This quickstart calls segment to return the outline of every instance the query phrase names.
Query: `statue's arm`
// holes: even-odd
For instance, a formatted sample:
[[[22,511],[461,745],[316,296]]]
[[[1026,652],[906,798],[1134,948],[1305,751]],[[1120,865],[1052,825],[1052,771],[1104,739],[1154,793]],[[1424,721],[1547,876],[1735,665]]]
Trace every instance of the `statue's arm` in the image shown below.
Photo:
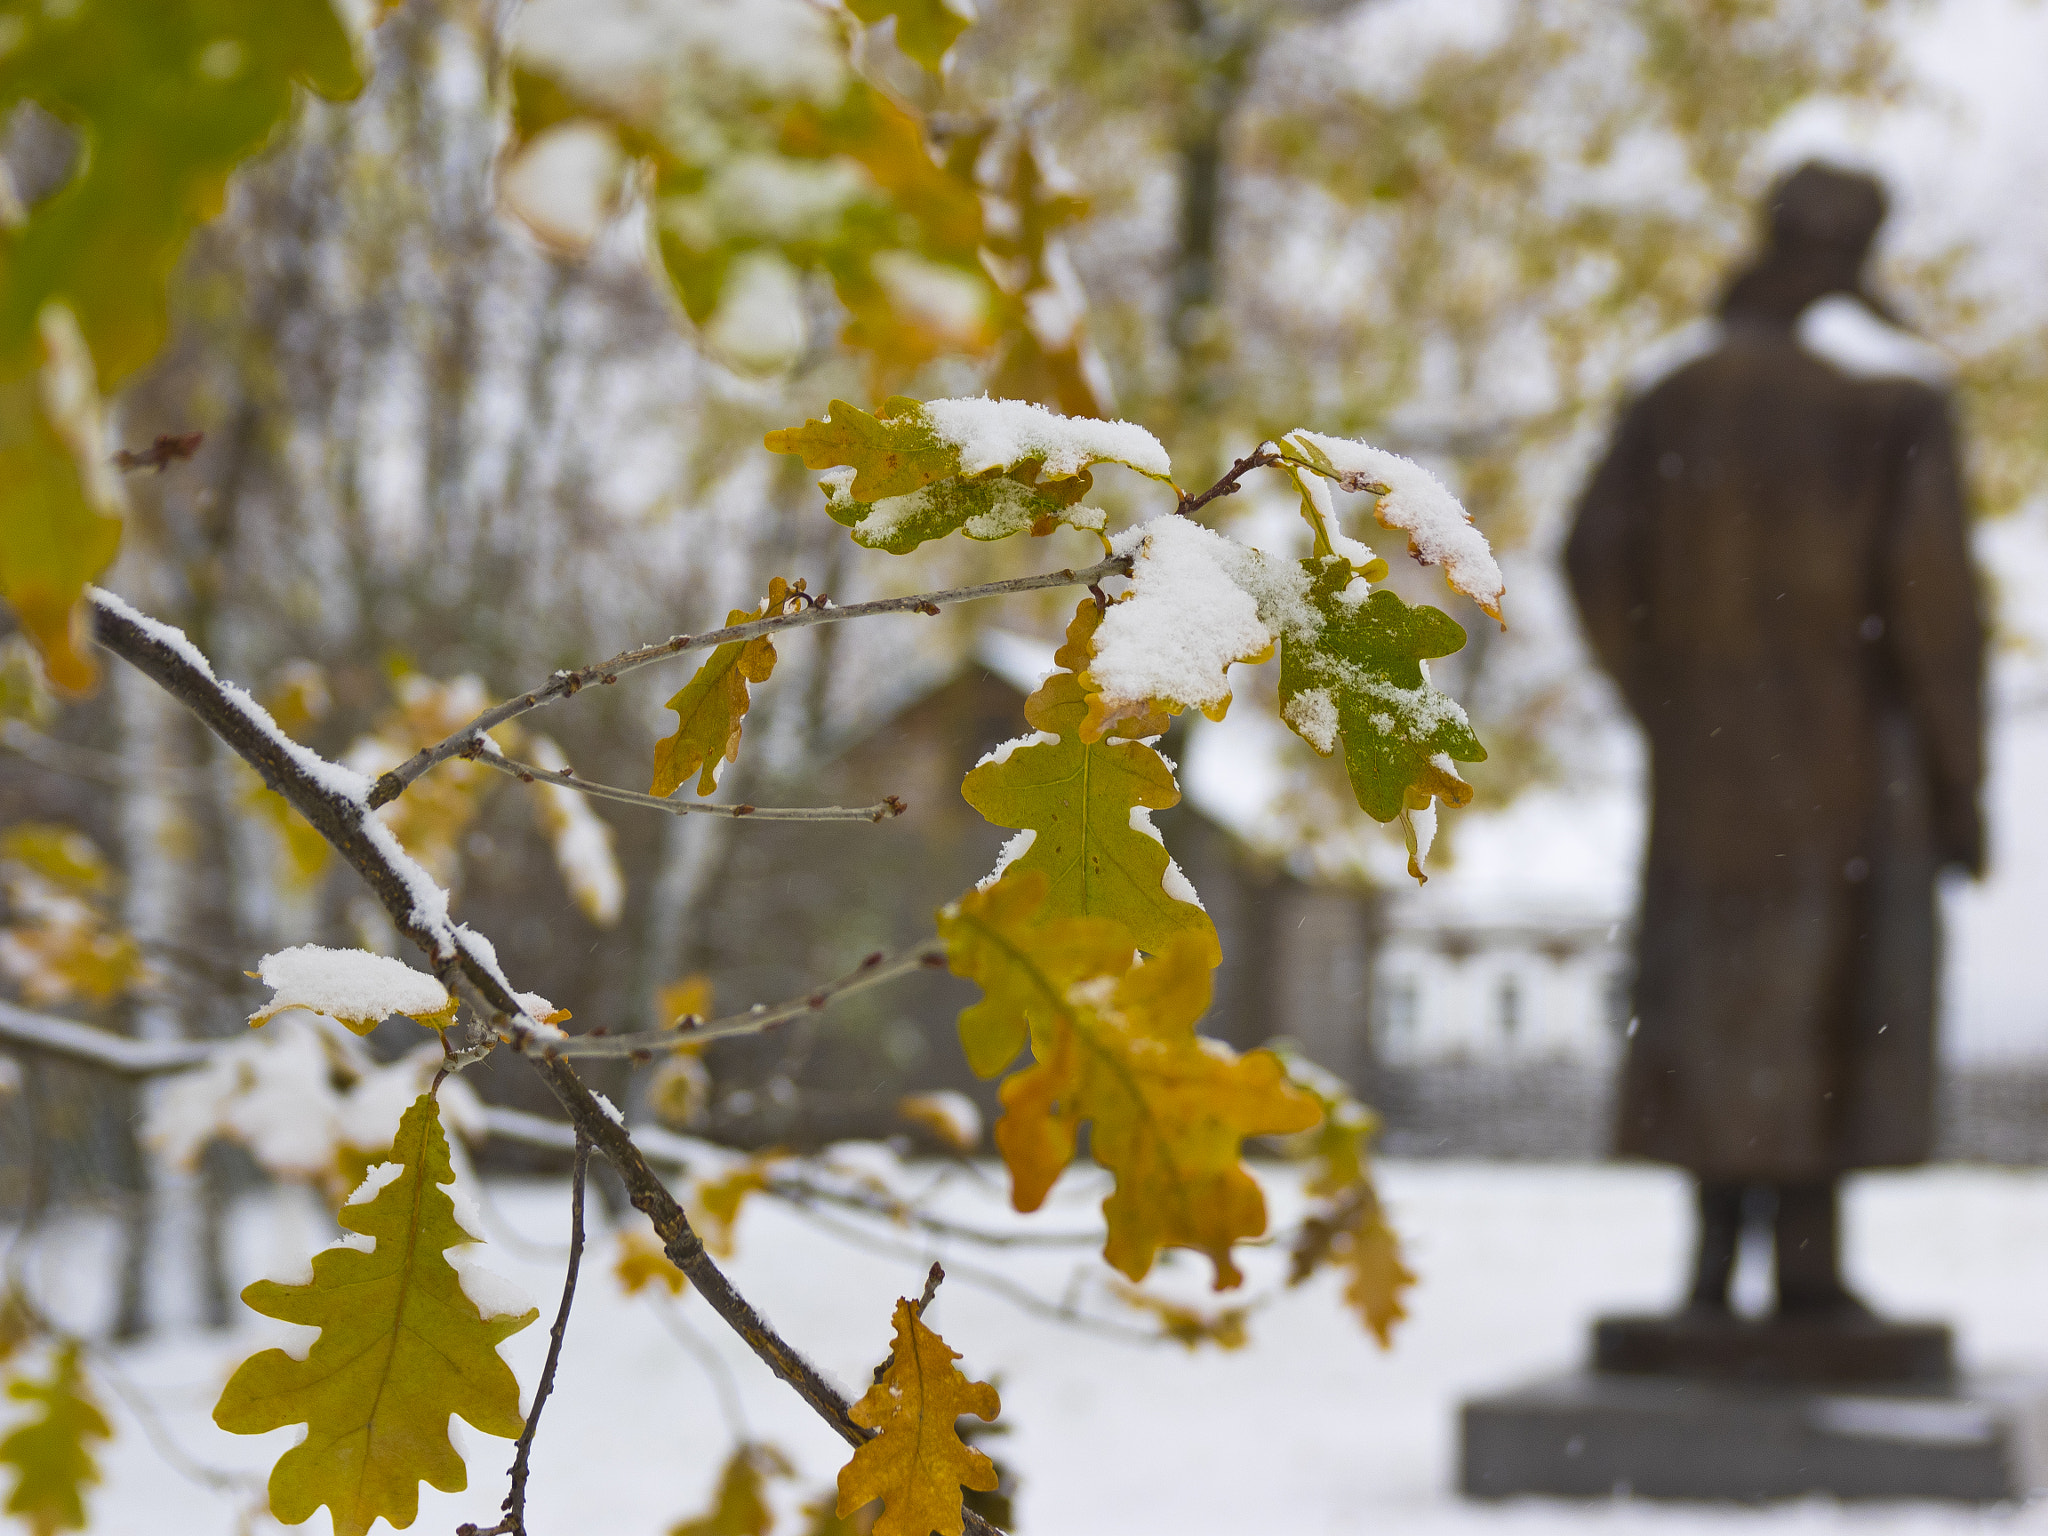
[[[1986,634],[1981,595],[1969,549],[1967,511],[1954,426],[1946,399],[1930,393],[1914,402],[1914,423],[1899,465],[1897,509],[1885,565],[1886,634],[1931,770],[1934,826],[1940,862],[1981,874],[1986,853],[1980,796],[1984,767],[1984,681]]]
[[[1584,631],[1599,661],[1632,704],[1637,700],[1647,641],[1647,580],[1641,546],[1646,507],[1641,471],[1644,432],[1637,410],[1624,415],[1607,453],[1581,496],[1565,551],[1566,572]]]

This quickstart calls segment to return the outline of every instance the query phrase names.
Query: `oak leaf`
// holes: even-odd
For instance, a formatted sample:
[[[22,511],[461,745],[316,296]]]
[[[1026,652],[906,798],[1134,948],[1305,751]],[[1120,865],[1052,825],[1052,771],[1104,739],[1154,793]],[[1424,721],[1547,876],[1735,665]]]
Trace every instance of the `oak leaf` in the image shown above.
[[[8,1383],[8,1397],[40,1405],[40,1414],[14,1428],[0,1443],[0,1464],[12,1468],[16,1482],[5,1507],[8,1514],[19,1516],[34,1536],[51,1536],[59,1530],[82,1530],[87,1526],[83,1490],[101,1480],[88,1440],[112,1438],[112,1429],[88,1394],[79,1365],[80,1345],[69,1341],[57,1351],[48,1380],[39,1383],[20,1375]]]
[[[1155,958],[1119,969],[1108,957],[1134,948],[1128,929],[1108,920],[1042,922],[1043,876],[1021,873],[966,896],[939,915],[951,967],[984,986],[983,1014],[961,1027],[1009,1040],[1024,1021],[1035,1061],[1001,1083],[1004,1112],[993,1136],[1011,1174],[1013,1206],[1035,1211],[1075,1153],[1080,1125],[1091,1123],[1091,1153],[1116,1179],[1103,1208],[1109,1231],[1103,1257],[1132,1281],[1144,1278],[1161,1247],[1188,1247],[1211,1257],[1219,1290],[1242,1281],[1230,1255],[1234,1242],[1263,1234],[1266,1217],[1262,1192],[1239,1160],[1244,1137],[1305,1131],[1320,1115],[1314,1098],[1289,1084],[1281,1060],[1266,1050],[1239,1055],[1193,1028],[1212,996],[1208,956],[1198,936],[1182,934]]]
[[[687,1276],[669,1260],[662,1246],[653,1238],[642,1232],[629,1231],[621,1235],[613,1272],[625,1294],[636,1295],[651,1285],[664,1286],[671,1296],[680,1297],[688,1287]]]
[[[708,1250],[717,1257],[729,1257],[733,1254],[737,1222],[747,1197],[767,1188],[769,1170],[781,1155],[771,1152],[752,1157],[718,1178],[698,1181],[694,1186],[688,1203],[690,1214]]]
[[[912,492],[960,472],[959,448],[941,439],[927,418],[920,401],[899,395],[886,400],[873,416],[844,400],[832,400],[825,420],[810,419],[802,426],[771,431],[763,441],[770,452],[796,455],[811,469],[851,468],[856,472],[847,489],[855,501],[870,503]]]
[[[743,720],[751,704],[750,684],[768,681],[778,658],[771,638],[763,636],[718,646],[687,685],[666,703],[679,716],[677,731],[657,744],[651,794],[668,797],[697,773],[696,795],[707,796],[715,791],[721,764],[737,760]],[[767,600],[759,610],[730,610],[725,624],[731,626],[783,613],[805,593],[803,580],[791,584],[778,577],[771,581]]]
[[[1391,821],[1405,808],[1422,809],[1434,797],[1454,806],[1466,803],[1473,793],[1454,765],[1486,758],[1461,706],[1430,683],[1423,663],[1456,652],[1465,642],[1462,628],[1435,607],[1408,605],[1384,587],[1358,599],[1350,590],[1356,572],[1341,556],[1303,561],[1309,579],[1306,599],[1320,623],[1311,631],[1299,625],[1283,629],[1280,692],[1282,718],[1320,754],[1329,757],[1341,744],[1347,773],[1360,807],[1377,821]]]
[[[962,783],[962,796],[989,821],[1029,835],[1008,845],[998,873],[1041,873],[1049,881],[1044,917],[1109,917],[1126,925],[1139,948],[1158,954],[1183,935],[1195,938],[1209,966],[1222,957],[1214,926],[1149,820],[1151,811],[1176,805],[1181,797],[1168,762],[1150,746],[1135,740],[1086,741],[1082,734],[1089,708],[1082,677],[1100,612],[1093,600],[1082,600],[1057,659],[1070,670],[1055,672],[1025,703],[1026,720],[1040,734],[1004,744],[969,772]],[[1154,735],[1166,727],[1162,718],[1115,721],[1112,735]]]
[[[1250,1341],[1246,1324],[1252,1310],[1249,1306],[1228,1307],[1207,1311],[1175,1301],[1127,1284],[1119,1284],[1114,1291],[1123,1302],[1152,1316],[1160,1324],[1160,1337],[1181,1344],[1191,1352],[1205,1344],[1212,1344],[1228,1352],[1243,1348]]]
[[[711,1507],[704,1515],[671,1526],[669,1536],[767,1536],[774,1524],[774,1514],[766,1499],[766,1483],[771,1479],[785,1479],[793,1475],[793,1469],[782,1453],[769,1446],[743,1442],[731,1453],[722,1472]]]
[[[1292,1051],[1282,1053],[1290,1079],[1317,1099],[1324,1111],[1321,1122],[1302,1138],[1299,1147],[1315,1165],[1304,1191],[1320,1201],[1302,1223],[1290,1255],[1289,1286],[1301,1284],[1325,1264],[1340,1264],[1347,1272],[1344,1296],[1383,1348],[1390,1347],[1392,1327],[1406,1315],[1403,1294],[1417,1279],[1402,1261],[1399,1239],[1387,1219],[1366,1159],[1367,1148],[1381,1126],[1378,1117],[1357,1101],[1343,1082]]]
[[[992,1460],[962,1442],[955,1423],[963,1414],[993,1421],[1001,1410],[998,1392],[989,1384],[971,1381],[952,1363],[961,1357],[922,1321],[917,1304],[901,1298],[895,1308],[892,1353],[871,1388],[850,1410],[855,1423],[878,1432],[857,1450],[839,1474],[836,1513],[843,1519],[878,1499],[884,1510],[872,1527],[875,1536],[961,1536],[963,1528],[962,1489],[993,1491],[999,1482]]]
[[[456,1269],[447,1252],[479,1240],[461,1225],[446,1186],[455,1179],[435,1098],[425,1093],[406,1111],[389,1154],[397,1173],[367,1198],[368,1182],[339,1213],[344,1229],[375,1240],[368,1250],[344,1243],[313,1256],[309,1284],[258,1281],[241,1292],[245,1304],[265,1316],[322,1330],[302,1361],[274,1348],[250,1357],[231,1376],[213,1413],[216,1424],[234,1434],[259,1434],[290,1425],[307,1425],[306,1438],[279,1458],[269,1479],[269,1507],[280,1522],[297,1525],[326,1505],[337,1536],[363,1536],[379,1516],[401,1529],[416,1518],[421,1481],[447,1492],[466,1488],[466,1469],[447,1436],[453,1413],[486,1434],[512,1438],[522,1430],[518,1383],[496,1347],[539,1315],[484,1289],[491,1279]]]

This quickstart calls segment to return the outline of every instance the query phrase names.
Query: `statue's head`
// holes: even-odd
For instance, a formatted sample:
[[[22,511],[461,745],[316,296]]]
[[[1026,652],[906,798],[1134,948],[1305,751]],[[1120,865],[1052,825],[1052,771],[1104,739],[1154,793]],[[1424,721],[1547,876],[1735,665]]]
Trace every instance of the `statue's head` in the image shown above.
[[[1774,181],[1762,207],[1762,251],[1732,281],[1721,306],[1723,315],[1789,324],[1814,300],[1837,292],[1856,296],[1884,310],[1864,289],[1864,271],[1874,238],[1886,215],[1889,200],[1881,183],[1869,175],[1812,160]]]

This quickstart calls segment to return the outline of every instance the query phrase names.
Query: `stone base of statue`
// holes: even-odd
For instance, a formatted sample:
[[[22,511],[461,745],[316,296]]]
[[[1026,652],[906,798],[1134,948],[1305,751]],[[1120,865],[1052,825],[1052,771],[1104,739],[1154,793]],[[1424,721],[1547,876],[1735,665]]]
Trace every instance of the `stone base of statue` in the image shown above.
[[[1466,1403],[1462,1412],[1460,1490],[1477,1499],[1537,1495],[1757,1502],[1820,1495],[1849,1500],[1899,1499],[1994,1502],[2048,1492],[2048,1378],[1964,1378],[1953,1374],[1948,1328],[1933,1324],[1680,1316],[1606,1319],[1595,1326],[1594,1368]]]

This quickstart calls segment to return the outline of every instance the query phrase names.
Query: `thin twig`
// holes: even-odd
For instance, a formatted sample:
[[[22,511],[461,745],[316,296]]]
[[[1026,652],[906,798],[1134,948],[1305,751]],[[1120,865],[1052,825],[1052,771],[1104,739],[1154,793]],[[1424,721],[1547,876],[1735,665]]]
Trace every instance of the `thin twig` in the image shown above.
[[[180,794],[198,794],[210,791],[209,777],[203,768],[173,766],[146,771],[138,769],[118,755],[66,742],[37,731],[19,719],[0,720],[0,746],[49,771],[121,788],[151,789]]]
[[[610,684],[625,674],[683,653],[820,624],[893,613],[937,613],[941,607],[1029,591],[1095,583],[1110,575],[1129,574],[1130,559],[1113,556],[1091,566],[940,591],[839,606],[823,601],[796,611],[753,620],[696,635],[678,635],[660,643],[631,650],[583,669],[555,672],[546,683],[483,712],[460,730],[380,776],[368,797],[371,809],[396,799],[413,782],[440,762],[463,753],[478,736],[526,713],[572,695],[593,684]]]
[[[1231,468],[1209,488],[1197,495],[1182,493],[1176,510],[1180,515],[1192,517],[1195,512],[1213,500],[1234,494],[1241,489],[1240,481],[1250,470],[1280,462],[1280,455],[1268,451],[1263,441],[1253,452],[1235,461]]]
[[[509,1473],[510,1488],[501,1506],[505,1516],[496,1526],[481,1530],[470,1522],[458,1527],[456,1536],[526,1536],[524,1514],[531,1450],[544,1407],[552,1391],[573,1301],[584,1245],[584,1200],[590,1143],[578,1136],[572,1172],[570,1244],[561,1299],[551,1332],[550,1345],[531,1409],[516,1444],[515,1457]]]
[[[422,911],[414,883],[371,829],[365,803],[320,780],[303,749],[297,749],[241,707],[180,636],[166,636],[165,627],[131,617],[125,605],[95,590],[89,596],[98,641],[178,699],[285,798],[367,882],[398,928],[431,958],[436,974],[481,1019],[505,1029],[526,1010],[481,941],[432,910]],[[858,1448],[871,1432],[854,1422],[845,1395],[783,1338],[735,1288],[710,1255],[672,1193],[653,1171],[625,1126],[610,1115],[567,1062],[540,1052],[527,1057],[583,1137],[613,1166],[632,1204],[650,1219],[667,1255],[730,1328],[848,1444]],[[962,1509],[967,1530],[988,1536],[996,1529],[971,1510]],[[1030,586],[1071,585],[1075,576],[1033,579]]]
[[[1099,1248],[1105,1240],[1104,1232],[995,1232],[920,1212],[908,1202],[888,1198],[865,1191],[836,1189],[787,1175],[770,1178],[762,1192],[798,1205],[815,1201],[877,1217],[939,1236],[989,1247]]]
[[[815,1014],[842,997],[916,972],[944,968],[945,949],[936,939],[889,960],[880,951],[870,954],[857,968],[797,999],[772,1006],[758,1005],[744,1013],[696,1025],[612,1035],[587,1035],[549,1042],[542,1048],[547,1055],[562,1057],[638,1057],[643,1059],[680,1049],[692,1049],[714,1040],[759,1033],[795,1019]]]
[[[676,815],[696,814],[760,821],[797,822],[834,822],[863,821],[875,823],[903,814],[908,807],[895,795],[868,807],[759,807],[749,804],[718,804],[674,798],[663,798],[579,778],[570,769],[548,770],[511,759],[486,747],[487,738],[478,736],[459,755],[527,783],[540,783],[584,793],[593,797]]]

